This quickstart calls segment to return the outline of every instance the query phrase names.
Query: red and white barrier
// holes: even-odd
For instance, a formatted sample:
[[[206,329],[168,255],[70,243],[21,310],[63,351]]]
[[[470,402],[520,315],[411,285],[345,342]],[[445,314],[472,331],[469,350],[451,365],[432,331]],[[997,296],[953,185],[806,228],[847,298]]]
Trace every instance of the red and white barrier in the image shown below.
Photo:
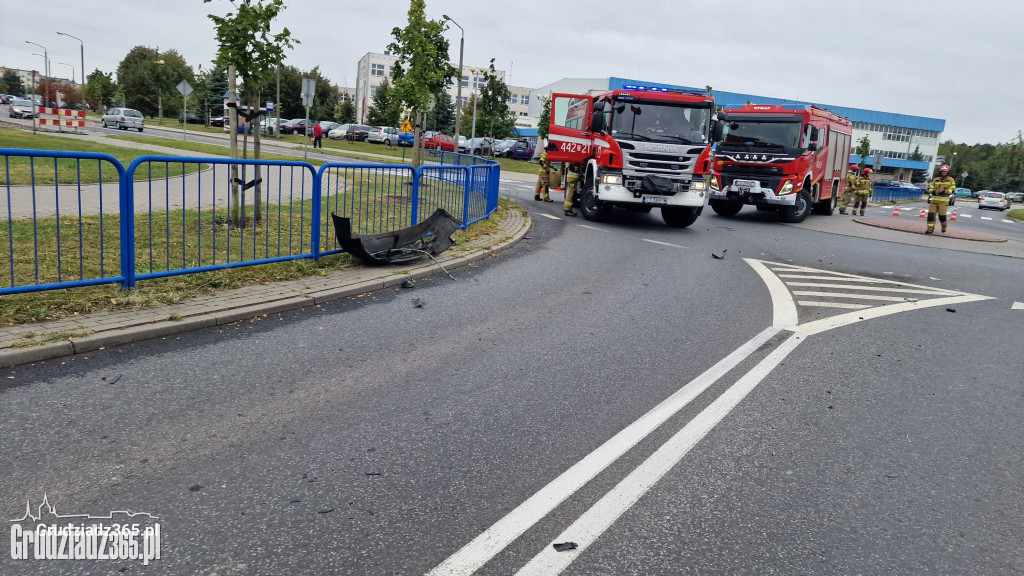
[[[38,114],[39,116],[38,121],[40,125],[45,125],[75,127],[85,127],[85,112],[81,110],[74,110],[58,108],[38,107]],[[52,116],[77,119],[71,119],[49,118]]]

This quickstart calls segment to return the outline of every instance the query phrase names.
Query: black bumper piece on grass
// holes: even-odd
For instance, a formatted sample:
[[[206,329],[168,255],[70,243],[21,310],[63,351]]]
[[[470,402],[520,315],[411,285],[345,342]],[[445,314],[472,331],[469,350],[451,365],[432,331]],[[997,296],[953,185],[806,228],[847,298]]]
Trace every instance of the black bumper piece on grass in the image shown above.
[[[352,235],[350,219],[331,214],[335,229],[337,240],[345,251],[362,260],[365,264],[374,266],[404,263],[427,256],[435,256],[455,244],[451,235],[461,224],[443,209],[437,209],[430,217],[416,225],[391,232],[372,235]]]

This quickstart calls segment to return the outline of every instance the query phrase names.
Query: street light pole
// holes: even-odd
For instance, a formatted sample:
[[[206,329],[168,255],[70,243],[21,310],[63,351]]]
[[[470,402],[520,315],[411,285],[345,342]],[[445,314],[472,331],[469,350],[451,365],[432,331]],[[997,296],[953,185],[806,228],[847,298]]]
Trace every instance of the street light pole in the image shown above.
[[[85,93],[86,89],[84,59],[84,42],[80,39],[72,35],[61,32],[57,32],[58,35],[66,36],[79,41],[80,43],[80,60],[82,100],[83,108],[86,100]]]
[[[455,136],[456,145],[458,145],[458,138],[460,133],[461,121],[461,112],[462,106],[461,97],[464,44],[464,29],[456,22],[447,15],[443,15],[444,20],[451,22],[460,29],[460,50],[457,92],[456,113]]]
[[[48,52],[45,47],[37,43],[25,40],[25,42],[30,44],[35,45],[43,49],[44,51],[43,58],[44,56],[44,77],[48,79],[50,75],[49,66]],[[48,84],[47,87],[45,97],[44,99],[48,101]],[[48,102],[44,102],[44,106],[48,103]]]

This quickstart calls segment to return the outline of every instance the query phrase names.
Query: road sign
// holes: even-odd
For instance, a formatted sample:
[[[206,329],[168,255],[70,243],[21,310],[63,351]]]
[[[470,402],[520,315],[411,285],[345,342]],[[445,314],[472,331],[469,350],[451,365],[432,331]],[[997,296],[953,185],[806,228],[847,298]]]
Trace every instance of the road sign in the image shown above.
[[[267,112],[273,112],[274,110],[274,104],[276,104],[272,101],[266,101],[265,106]]]
[[[314,79],[308,78],[303,78],[302,81],[301,90],[302,104],[307,107],[312,105],[315,92],[315,87],[316,83]]]
[[[180,94],[181,94],[185,97],[189,96],[193,92],[193,88],[187,81],[183,80],[176,87]]]
[[[413,130],[411,123],[409,118],[406,118],[400,127],[401,132],[412,132]]]
[[[874,170],[877,171],[881,168],[883,161],[883,152],[876,152],[873,157]]]

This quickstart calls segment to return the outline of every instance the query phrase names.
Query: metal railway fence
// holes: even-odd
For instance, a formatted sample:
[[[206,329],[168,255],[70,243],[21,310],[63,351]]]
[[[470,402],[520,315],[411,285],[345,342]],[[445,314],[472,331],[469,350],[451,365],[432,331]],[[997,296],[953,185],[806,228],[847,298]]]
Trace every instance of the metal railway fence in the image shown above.
[[[461,221],[463,227],[488,217],[497,207],[500,166],[487,160],[434,154],[432,159],[455,164],[426,164],[415,170],[407,165],[327,163],[317,168],[306,162],[155,156],[141,156],[126,168],[115,158],[105,154],[33,150],[0,149],[0,190],[4,219],[0,221],[0,255],[4,255],[0,295],[113,283],[130,289],[138,280],[299,259],[314,259],[341,251],[330,223],[330,212],[352,219],[354,233],[368,234],[388,232],[416,224],[440,207]]]

